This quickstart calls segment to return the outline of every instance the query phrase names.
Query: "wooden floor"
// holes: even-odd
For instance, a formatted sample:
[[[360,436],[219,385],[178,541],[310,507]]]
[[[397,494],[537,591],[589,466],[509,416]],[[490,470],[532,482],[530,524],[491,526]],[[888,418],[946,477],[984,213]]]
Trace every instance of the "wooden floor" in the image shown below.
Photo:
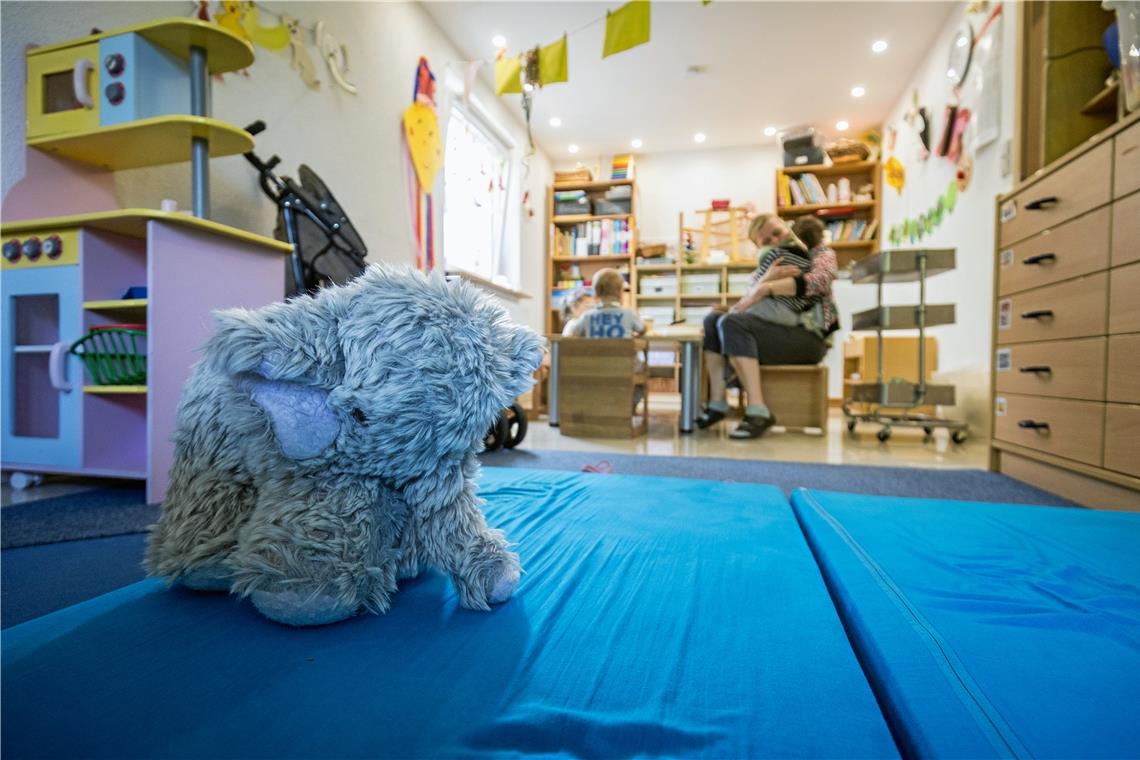
[[[731,417],[709,431],[696,430],[688,436],[677,432],[679,402],[677,394],[655,394],[650,399],[649,435],[629,440],[577,438],[566,436],[546,423],[545,417],[531,421],[524,446],[537,449],[673,456],[711,457],[880,466],[915,466],[933,468],[985,468],[989,465],[986,441],[980,438],[971,438],[961,445],[952,444],[945,430],[937,430],[932,441],[924,442],[922,430],[897,428],[885,444],[876,439],[877,425],[861,424],[853,436],[847,432],[844,417],[839,409],[831,409],[827,436],[772,429],[758,440],[734,440],[727,437],[737,421]]]

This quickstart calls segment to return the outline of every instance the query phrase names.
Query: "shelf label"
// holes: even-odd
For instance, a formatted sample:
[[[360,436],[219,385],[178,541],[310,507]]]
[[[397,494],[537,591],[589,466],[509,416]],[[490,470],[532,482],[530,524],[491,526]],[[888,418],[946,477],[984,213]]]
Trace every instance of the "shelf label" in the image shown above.
[[[1014,261],[1014,251],[1011,249],[1006,249],[1001,252],[1000,257],[1000,264],[1003,269],[1013,265]]]
[[[1002,205],[1000,213],[1000,222],[1003,224],[1014,219],[1017,214],[1017,207],[1016,200],[1010,200]]]
[[[1008,372],[1012,366],[1012,350],[1007,348],[997,350],[996,359],[996,367],[998,372]]]
[[[1012,299],[1004,299],[999,302],[999,313],[998,330],[1009,330],[1012,324]]]
[[[995,397],[995,416],[1002,417],[1006,415],[1007,411],[1007,401],[1005,397],[1000,397]]]

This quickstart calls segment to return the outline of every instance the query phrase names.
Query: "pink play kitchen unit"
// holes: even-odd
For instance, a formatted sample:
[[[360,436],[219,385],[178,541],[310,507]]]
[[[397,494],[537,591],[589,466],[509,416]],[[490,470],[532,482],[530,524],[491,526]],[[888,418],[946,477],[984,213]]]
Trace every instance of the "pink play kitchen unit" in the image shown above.
[[[173,451],[172,436],[180,390],[212,328],[211,310],[232,307],[257,307],[283,297],[287,244],[208,220],[208,157],[251,151],[254,141],[244,130],[206,116],[207,75],[248,67],[253,61],[252,47],[224,29],[192,19],[169,19],[28,51],[27,145],[65,159],[63,172],[45,181],[58,186],[36,187],[37,178],[29,176],[11,192],[30,187],[44,199],[69,192],[66,166],[113,169],[192,161],[194,215],[148,209],[116,209],[14,221],[6,204],[2,235],[2,422],[0,458],[15,487],[34,480],[27,475],[60,473],[145,480],[148,503],[164,498]]]

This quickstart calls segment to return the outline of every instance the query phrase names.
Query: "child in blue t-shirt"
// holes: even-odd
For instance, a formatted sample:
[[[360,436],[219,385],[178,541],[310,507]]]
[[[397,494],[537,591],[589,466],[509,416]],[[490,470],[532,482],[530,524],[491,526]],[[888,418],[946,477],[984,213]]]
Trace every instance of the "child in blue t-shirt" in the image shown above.
[[[646,332],[645,324],[634,310],[622,306],[620,302],[625,281],[617,270],[610,268],[599,270],[593,279],[594,292],[598,302],[594,307],[581,315],[574,328],[573,335],[578,337],[601,338],[629,338],[641,336]]]

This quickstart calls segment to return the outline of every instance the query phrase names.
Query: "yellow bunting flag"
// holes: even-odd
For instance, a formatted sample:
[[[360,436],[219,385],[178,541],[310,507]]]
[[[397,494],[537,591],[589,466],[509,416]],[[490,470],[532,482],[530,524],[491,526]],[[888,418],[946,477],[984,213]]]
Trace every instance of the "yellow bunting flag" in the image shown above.
[[[539,79],[542,85],[546,85],[568,81],[567,37],[565,33],[561,39],[540,49],[539,60]]]
[[[614,11],[607,12],[603,58],[604,58],[650,41],[650,2],[646,0],[632,0]]]
[[[520,57],[516,55],[512,57],[503,57],[495,61],[495,94],[517,94],[523,91],[520,79],[521,67]]]
[[[406,109],[403,115],[404,130],[417,178],[425,193],[430,193],[437,173],[442,164],[442,153],[437,116],[433,108],[417,100]]]

